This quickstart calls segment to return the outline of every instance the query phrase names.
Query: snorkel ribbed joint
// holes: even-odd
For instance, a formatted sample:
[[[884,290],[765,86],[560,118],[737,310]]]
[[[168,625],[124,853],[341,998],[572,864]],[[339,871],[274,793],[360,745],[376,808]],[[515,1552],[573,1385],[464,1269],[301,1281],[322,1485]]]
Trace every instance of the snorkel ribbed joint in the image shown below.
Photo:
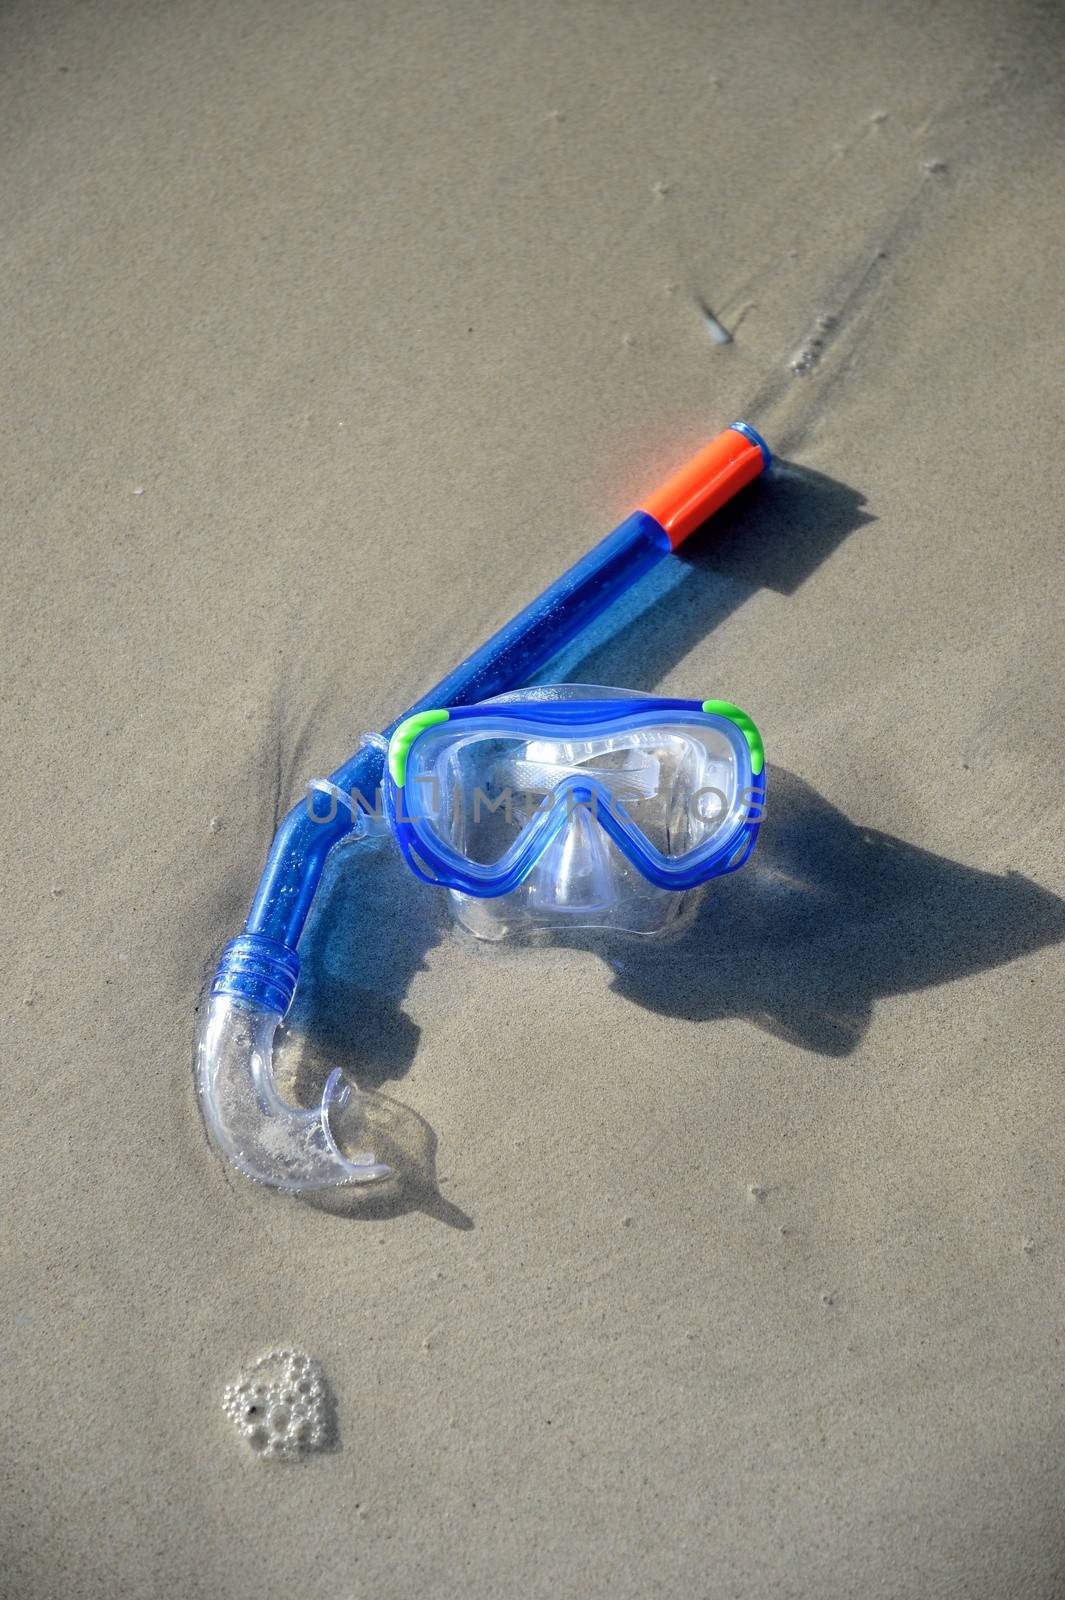
[[[212,997],[226,995],[251,1001],[267,1010],[284,1016],[289,1009],[298,981],[300,966],[297,954],[264,935],[256,934],[242,934],[228,943],[222,954],[210,991]]]

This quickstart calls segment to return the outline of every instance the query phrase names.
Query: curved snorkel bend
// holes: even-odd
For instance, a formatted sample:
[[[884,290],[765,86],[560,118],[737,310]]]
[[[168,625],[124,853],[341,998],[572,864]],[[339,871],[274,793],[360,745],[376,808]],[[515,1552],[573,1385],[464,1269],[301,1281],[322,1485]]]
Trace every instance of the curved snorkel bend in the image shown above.
[[[274,839],[244,932],[225,947],[211,985],[197,1047],[196,1082],[207,1129],[229,1162],[251,1179],[291,1193],[387,1179],[393,1170],[359,1145],[359,1095],[339,1069],[331,1073],[317,1108],[290,1105],[277,1090],[273,1065],[275,1034],[292,1001],[299,977],[298,944],[330,851],[360,829],[359,816],[374,810],[383,772],[384,753],[376,741],[363,747],[287,815]],[[674,550],[703,522],[772,463],[768,446],[747,423],[732,424],[607,537],[385,730],[386,736],[410,716],[442,706],[470,704],[523,685],[623,593]]]

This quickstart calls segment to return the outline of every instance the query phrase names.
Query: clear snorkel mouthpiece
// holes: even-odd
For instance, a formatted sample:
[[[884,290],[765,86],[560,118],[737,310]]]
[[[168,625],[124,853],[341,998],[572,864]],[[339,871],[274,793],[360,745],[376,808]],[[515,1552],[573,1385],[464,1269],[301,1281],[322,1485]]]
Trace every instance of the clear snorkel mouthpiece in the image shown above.
[[[244,935],[227,946],[211,991],[197,1045],[196,1083],[208,1131],[228,1160],[246,1176],[282,1191],[300,1192],[376,1182],[392,1176],[393,1168],[377,1161],[372,1151],[358,1148],[363,1127],[359,1090],[337,1069],[329,1075],[319,1106],[307,1109],[292,1105],[279,1094],[274,1074],[274,1042],[299,969],[294,954],[253,935]],[[240,987],[259,990],[259,995],[231,992]]]

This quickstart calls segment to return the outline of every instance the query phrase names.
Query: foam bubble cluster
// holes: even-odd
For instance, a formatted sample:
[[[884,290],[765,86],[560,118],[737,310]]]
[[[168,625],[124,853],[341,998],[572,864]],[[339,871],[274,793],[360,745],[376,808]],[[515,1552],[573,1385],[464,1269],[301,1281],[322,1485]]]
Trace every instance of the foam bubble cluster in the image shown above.
[[[320,1365],[300,1350],[278,1348],[267,1353],[223,1392],[223,1408],[252,1452],[264,1459],[293,1459],[325,1446],[328,1429],[328,1393]]]

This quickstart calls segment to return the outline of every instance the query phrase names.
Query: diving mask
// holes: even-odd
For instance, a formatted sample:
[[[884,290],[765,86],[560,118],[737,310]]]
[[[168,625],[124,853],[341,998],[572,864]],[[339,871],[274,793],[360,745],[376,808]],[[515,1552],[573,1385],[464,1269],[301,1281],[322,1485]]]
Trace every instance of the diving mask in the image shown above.
[[[401,722],[389,741],[385,798],[391,827],[407,863],[421,879],[448,887],[458,919],[481,937],[495,938],[527,926],[599,926],[648,933],[660,931],[676,918],[691,890],[744,864],[757,837],[765,791],[764,752],[756,726],[744,712],[727,702],[658,698],[598,687],[561,685],[519,691],[477,704],[424,711]]]

